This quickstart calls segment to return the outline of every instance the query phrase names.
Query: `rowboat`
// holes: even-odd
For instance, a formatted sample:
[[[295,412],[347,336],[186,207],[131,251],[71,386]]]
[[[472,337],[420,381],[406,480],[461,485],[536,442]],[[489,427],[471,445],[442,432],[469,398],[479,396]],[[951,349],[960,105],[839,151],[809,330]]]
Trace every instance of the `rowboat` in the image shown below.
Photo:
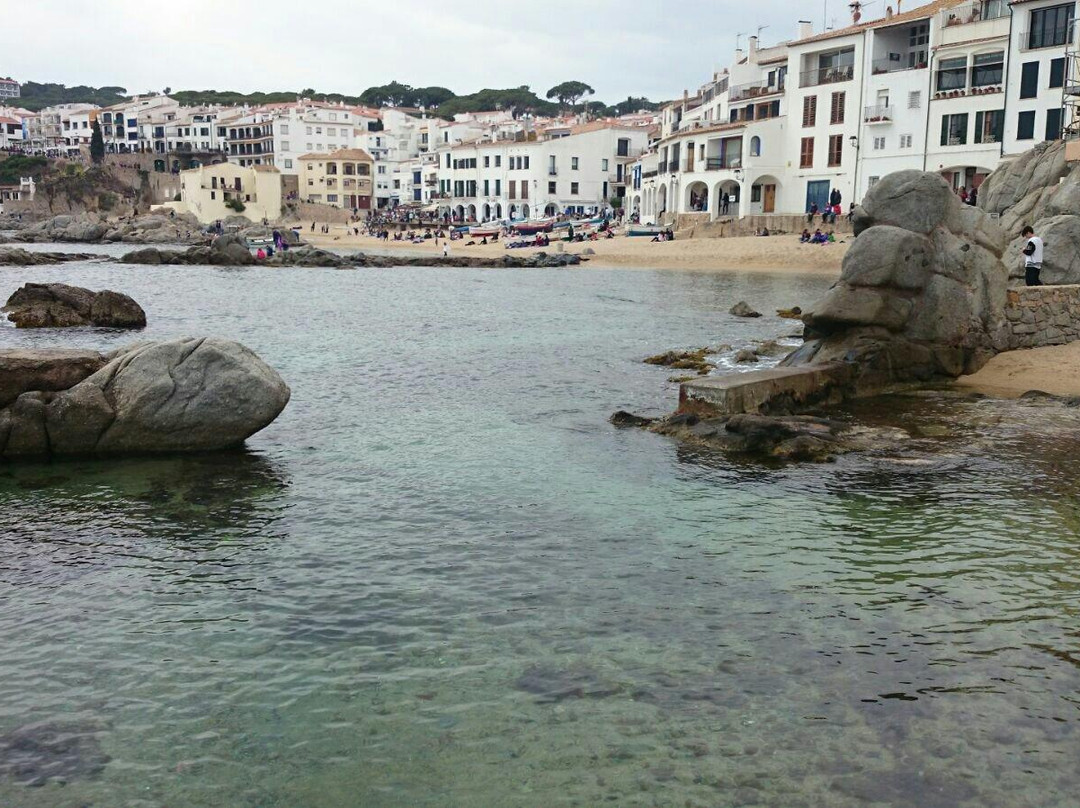
[[[469,227],[469,235],[472,237],[485,237],[489,238],[500,234],[502,228],[489,226]]]
[[[627,229],[627,236],[632,237],[653,237],[667,231],[663,228],[658,226],[636,225],[630,225]]]
[[[541,232],[550,232],[553,228],[555,220],[549,219],[532,222],[525,222],[515,223],[513,226],[516,231],[521,234],[535,234]]]

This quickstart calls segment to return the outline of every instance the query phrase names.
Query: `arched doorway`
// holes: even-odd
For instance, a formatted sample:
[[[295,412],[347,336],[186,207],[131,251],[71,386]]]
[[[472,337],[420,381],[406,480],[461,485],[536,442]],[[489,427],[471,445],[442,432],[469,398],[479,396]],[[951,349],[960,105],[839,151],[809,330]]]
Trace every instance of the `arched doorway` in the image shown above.
[[[454,218],[459,221],[463,221],[465,216],[465,209],[462,205],[458,205],[454,210]]]
[[[519,220],[519,210],[517,205],[510,205],[509,212],[509,218],[512,220]]]
[[[474,204],[470,204],[467,209],[467,221],[477,221],[477,209]]]
[[[709,194],[708,187],[704,182],[696,181],[689,184],[686,190],[684,202],[685,206],[685,211],[689,213],[701,212],[705,212],[709,210]]]
[[[741,196],[741,186],[735,180],[724,180],[714,185],[713,196],[713,219],[724,218],[738,218],[740,214]],[[728,203],[725,206],[725,195]]]
[[[528,219],[530,215],[530,210],[529,205],[523,203],[522,208],[522,218]]]
[[[501,203],[496,203],[494,210],[494,214],[496,219],[501,220],[503,217],[503,211]]]
[[[658,216],[666,212],[667,208],[667,188],[666,184],[661,184],[657,191],[657,202],[655,212]]]
[[[554,203],[548,203],[544,209],[544,216],[558,216],[558,206]]]
[[[963,190],[970,192],[973,188],[977,190],[990,172],[987,168],[975,166],[952,166],[940,170],[941,174],[951,186],[954,192],[959,193]]]
[[[777,200],[780,188],[780,181],[772,175],[763,175],[754,180],[751,189],[751,196],[748,211],[754,214],[771,214],[777,212]]]

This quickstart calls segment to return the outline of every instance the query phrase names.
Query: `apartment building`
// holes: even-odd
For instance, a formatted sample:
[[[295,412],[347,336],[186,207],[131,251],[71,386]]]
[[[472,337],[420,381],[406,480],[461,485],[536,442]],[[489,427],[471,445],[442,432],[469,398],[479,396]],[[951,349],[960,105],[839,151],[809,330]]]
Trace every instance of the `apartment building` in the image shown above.
[[[235,115],[218,122],[219,136],[223,137],[227,149],[228,161],[237,165],[247,167],[275,164],[274,112],[260,109]]]
[[[274,220],[280,217],[282,212],[282,185],[280,173],[273,166],[259,165],[247,167],[229,163],[201,166],[180,172],[181,201],[166,204],[180,213],[192,213],[201,223],[209,223],[240,214],[253,221]]]
[[[564,213],[587,214],[608,209],[612,197],[625,197],[629,175],[627,167],[637,159],[647,144],[648,136],[645,129],[599,121],[574,126],[564,135],[557,127],[553,134],[521,133],[513,138],[477,141],[437,149],[437,191],[432,195],[441,211],[461,220],[482,222],[506,218],[517,219],[537,218]]]
[[[884,175],[903,169],[938,171],[957,189],[977,187],[1004,157],[1025,151],[1042,140],[1060,138],[1064,129],[1080,122],[1066,120],[1065,92],[1070,81],[1069,51],[1076,49],[1076,1],[1044,0],[937,0],[913,9],[862,22],[857,9],[848,27],[815,34],[810,23],[801,22],[798,38],[765,50],[751,37],[748,53],[738,50],[731,68],[714,73],[713,82],[661,111],[661,136],[650,153],[632,167],[631,208],[649,222],[671,214],[708,213],[710,219],[726,215],[716,200],[728,197],[728,217],[770,212],[803,213],[815,203],[821,209],[838,190],[846,208]],[[717,92],[721,75],[729,80],[726,90]]]
[[[164,95],[149,96],[137,96],[129,101],[120,102],[100,110],[99,117],[106,151],[110,153],[122,153],[151,150],[164,153],[166,149],[165,124],[181,115],[179,102]]]
[[[0,113],[0,149],[20,149],[24,147],[24,130],[22,118]],[[6,108],[3,112],[7,112]]]
[[[0,78],[0,99],[12,99],[21,97],[21,84],[9,77],[5,78]]]
[[[326,154],[315,153],[303,155],[299,158],[299,191],[301,198],[308,202],[328,205],[358,212],[370,210],[373,205],[373,177],[375,162],[371,155],[361,149],[340,149]]]

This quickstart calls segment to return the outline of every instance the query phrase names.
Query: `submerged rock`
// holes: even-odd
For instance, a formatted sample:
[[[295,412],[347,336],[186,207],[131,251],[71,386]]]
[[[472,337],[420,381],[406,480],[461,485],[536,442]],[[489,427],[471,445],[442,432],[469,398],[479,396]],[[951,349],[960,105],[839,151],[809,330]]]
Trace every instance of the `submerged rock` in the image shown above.
[[[2,310],[18,328],[43,328],[91,326],[124,329],[142,328],[146,326],[145,312],[130,296],[108,290],[98,292],[58,283],[42,284],[29,283],[14,292]]]
[[[729,313],[734,316],[745,318],[758,318],[762,316],[760,312],[758,312],[751,307],[744,301],[740,301],[731,308]]]
[[[538,697],[537,701],[541,703],[555,703],[571,698],[600,698],[614,695],[619,692],[619,687],[604,682],[593,669],[583,666],[561,668],[548,665],[534,665],[523,672],[516,682],[517,688]]]
[[[105,728],[102,724],[91,722],[54,722],[50,721],[25,725],[0,736],[0,776],[28,786],[43,786],[51,780],[65,781],[97,778],[111,758],[102,750],[100,740]]]
[[[679,369],[696,371],[700,375],[707,375],[715,366],[706,360],[707,355],[714,352],[707,347],[685,351],[668,351],[664,353],[648,357],[643,361],[647,364]]]
[[[291,391],[277,373],[246,347],[234,342],[213,338],[187,339],[141,344],[118,354],[100,369],[73,386],[59,392],[23,391],[6,409],[0,410],[0,453],[5,457],[210,451],[236,446],[272,422],[287,404]]]

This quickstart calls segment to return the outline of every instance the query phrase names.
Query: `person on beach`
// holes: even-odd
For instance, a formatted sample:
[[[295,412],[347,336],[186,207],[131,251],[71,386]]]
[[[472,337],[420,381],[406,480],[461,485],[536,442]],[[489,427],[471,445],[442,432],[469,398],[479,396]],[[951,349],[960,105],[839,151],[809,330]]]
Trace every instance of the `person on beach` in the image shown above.
[[[814,221],[819,211],[819,208],[816,202],[812,202],[808,214],[808,224],[812,226],[814,225]]]
[[[1027,286],[1043,286],[1040,276],[1044,255],[1044,243],[1042,239],[1034,234],[1032,226],[1025,226],[1022,231],[1022,237],[1028,240],[1022,252],[1025,257],[1025,281]]]
[[[726,215],[729,214],[731,198],[729,192],[724,192],[722,198],[722,214]]]
[[[443,251],[442,249],[443,257],[445,258],[449,257],[450,250],[449,241],[444,241],[443,246]]]

